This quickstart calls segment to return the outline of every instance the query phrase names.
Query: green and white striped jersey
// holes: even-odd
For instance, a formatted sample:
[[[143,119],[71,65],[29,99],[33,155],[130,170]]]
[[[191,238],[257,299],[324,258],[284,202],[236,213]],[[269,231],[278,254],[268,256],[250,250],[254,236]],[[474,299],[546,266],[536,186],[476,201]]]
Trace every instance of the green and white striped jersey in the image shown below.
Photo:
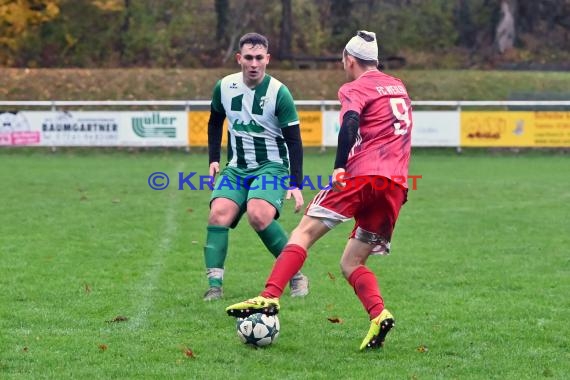
[[[280,163],[289,169],[289,155],[281,129],[293,125],[299,124],[299,119],[293,99],[287,87],[276,79],[266,74],[263,80],[256,88],[251,89],[244,84],[242,71],[225,77],[217,82],[213,92],[211,108],[220,113],[225,113],[228,122],[228,166],[246,169],[256,168],[265,163],[269,162]]]

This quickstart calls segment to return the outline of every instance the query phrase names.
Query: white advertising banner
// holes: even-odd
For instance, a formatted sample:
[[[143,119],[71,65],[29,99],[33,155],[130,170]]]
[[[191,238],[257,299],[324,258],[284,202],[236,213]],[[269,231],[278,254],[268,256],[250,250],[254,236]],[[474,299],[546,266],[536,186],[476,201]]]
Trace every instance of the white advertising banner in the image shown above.
[[[188,146],[188,113],[184,111],[154,111],[152,112],[121,112],[122,122],[119,134],[120,145],[127,146]]]
[[[22,111],[17,113],[5,112],[0,114],[0,145],[41,146],[187,146],[187,113],[183,111],[178,112],[162,111],[142,112],[144,111],[120,112],[94,111],[90,112],[76,111]]]
[[[414,111],[413,115],[412,146],[421,147],[458,147],[460,142],[460,117],[459,112],[453,111]],[[324,134],[323,145],[327,147],[333,147],[337,145],[338,133],[340,128],[339,115],[339,111],[324,111],[323,120],[323,128]]]
[[[328,110],[323,112],[323,146],[328,147],[337,147],[339,128],[340,130],[340,123],[339,118],[340,112],[337,110]]]
[[[22,112],[0,112],[0,146],[18,146],[39,145],[41,137],[40,134],[40,129],[33,129],[29,122]]]
[[[20,111],[20,112],[0,112],[0,146],[145,146],[188,146],[188,114],[184,111],[94,111],[90,112],[76,111]],[[414,128],[412,134],[412,146],[423,147],[458,147],[460,143],[460,113],[455,111],[414,111]],[[323,112],[323,146],[336,147],[340,127],[338,110],[331,110]]]
[[[412,132],[412,146],[419,147],[460,147],[460,113],[456,111],[413,111],[413,122],[414,124]]]
[[[120,112],[72,112],[66,111],[28,112],[24,111],[23,113],[33,130],[37,130],[41,131],[40,146],[114,146],[119,145],[118,136],[119,136]]]

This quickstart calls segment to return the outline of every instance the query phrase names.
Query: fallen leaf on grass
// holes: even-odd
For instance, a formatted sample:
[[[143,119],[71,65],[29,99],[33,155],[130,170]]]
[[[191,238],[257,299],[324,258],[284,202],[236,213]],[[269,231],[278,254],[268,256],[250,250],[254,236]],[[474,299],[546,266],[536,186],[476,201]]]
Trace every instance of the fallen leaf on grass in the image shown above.
[[[89,294],[91,292],[91,288],[89,284],[85,284],[84,287],[85,293]]]
[[[329,322],[334,323],[342,324],[343,322],[343,320],[337,317],[331,317],[327,318]]]
[[[191,359],[196,359],[196,357],[193,352],[192,349],[188,348],[189,347],[185,347],[184,346],[183,351],[186,357],[193,358]]]
[[[328,275],[331,280],[334,281],[336,280],[336,277],[330,272],[328,272]]]
[[[428,350],[427,346],[421,345],[417,348],[417,350],[418,352],[423,353],[428,352]]]
[[[105,322],[110,323],[115,323],[128,321],[128,318],[124,316],[117,316],[111,320],[108,320]]]
[[[106,351],[108,349],[108,345],[104,344],[99,344],[98,347],[100,351]]]
[[[192,208],[188,208],[187,211],[188,213],[192,213],[194,210]]]

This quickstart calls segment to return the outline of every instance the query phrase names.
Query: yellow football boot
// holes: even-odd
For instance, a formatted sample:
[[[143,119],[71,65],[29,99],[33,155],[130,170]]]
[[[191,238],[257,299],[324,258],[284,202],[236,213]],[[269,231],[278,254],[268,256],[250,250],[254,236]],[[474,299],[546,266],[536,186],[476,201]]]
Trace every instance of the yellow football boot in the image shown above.
[[[361,344],[360,349],[361,350],[368,348],[372,349],[382,347],[385,339],[389,331],[395,326],[395,322],[393,317],[391,313],[386,309],[384,309],[381,314],[377,317],[371,320],[371,324],[368,332]]]

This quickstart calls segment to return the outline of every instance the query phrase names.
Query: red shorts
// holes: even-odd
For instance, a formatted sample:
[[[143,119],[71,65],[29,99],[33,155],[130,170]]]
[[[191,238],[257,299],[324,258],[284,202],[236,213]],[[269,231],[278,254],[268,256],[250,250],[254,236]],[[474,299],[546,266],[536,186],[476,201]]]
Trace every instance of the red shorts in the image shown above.
[[[307,207],[305,214],[319,219],[330,228],[331,228],[354,217],[355,224],[350,236],[357,239],[374,245],[373,253],[389,254],[390,241],[401,206],[407,201],[407,189],[384,177],[378,176],[363,176],[347,179],[347,187],[340,190],[323,190],[316,195]]]

